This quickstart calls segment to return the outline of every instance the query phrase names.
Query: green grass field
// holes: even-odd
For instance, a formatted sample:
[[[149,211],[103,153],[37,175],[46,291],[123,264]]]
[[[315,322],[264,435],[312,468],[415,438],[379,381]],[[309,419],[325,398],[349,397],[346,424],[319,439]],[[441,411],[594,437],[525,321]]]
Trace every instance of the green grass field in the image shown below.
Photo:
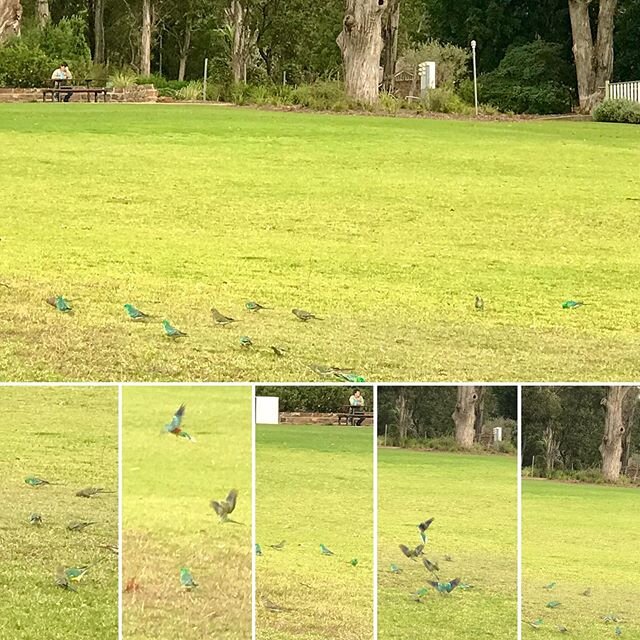
[[[373,445],[371,428],[326,426],[258,425],[256,436],[256,539],[264,554],[256,558],[257,610],[257,639],[262,640],[371,640],[373,636]],[[325,544],[336,555],[323,556],[319,544]],[[272,549],[269,545],[279,544],[283,539],[287,542],[282,550]],[[283,610],[275,611],[269,608],[269,602]],[[353,558],[358,560],[356,567],[351,565]]]
[[[558,636],[558,626],[565,626],[573,637],[582,640],[596,640],[616,637],[615,628],[620,627],[623,640],[640,639],[640,549],[638,544],[640,528],[640,493],[638,489],[572,484],[524,479],[523,485],[523,638],[549,638]],[[526,623],[543,619],[540,629],[534,630]],[[603,616],[617,616],[621,621],[605,623]],[[545,605],[553,600],[562,603],[558,608],[550,609]],[[557,584],[551,591],[543,588],[553,583]],[[582,594],[591,588],[590,597]]]
[[[0,406],[5,417],[0,458],[0,503],[3,509],[0,524],[0,583],[3,587],[0,602],[0,639],[30,638],[94,640],[118,640],[118,556],[99,545],[118,545],[118,475],[117,471],[118,423],[117,390],[112,388],[4,388],[0,390]],[[77,592],[65,591],[55,584],[57,567],[89,567],[86,577],[76,585]],[[89,486],[98,486],[113,492],[88,499],[74,496],[76,492]],[[66,529],[68,523],[79,520],[96,522],[82,531],[73,532]],[[54,483],[49,486],[31,487],[24,482],[27,476],[36,476]],[[41,526],[29,524],[30,513],[41,513]]]
[[[514,640],[517,630],[517,487],[516,457],[480,456],[432,453],[380,448],[378,455],[378,615],[380,640],[412,640],[426,635],[440,640],[481,639]],[[428,540],[424,550],[425,557],[439,565],[441,582],[459,578],[472,588],[465,590],[458,588],[448,595],[438,595],[426,582],[433,579],[421,563],[405,558],[398,544],[414,547],[422,542],[416,525],[429,517],[435,518],[428,531]],[[424,586],[429,592],[417,603],[414,594]],[[392,563],[403,571],[397,574],[391,571]]]
[[[640,290],[637,220],[640,210],[637,168],[640,164],[640,128],[581,122],[482,122],[282,113],[239,108],[162,105],[30,105],[0,105],[0,187],[5,205],[0,223],[0,281],[11,288],[0,286],[0,380],[318,380],[309,363],[351,368],[369,380],[613,380],[637,378],[640,371],[637,313]],[[147,325],[127,322],[122,305],[128,301],[158,318]],[[70,298],[76,313],[66,317],[43,302],[56,292]],[[163,337],[159,321],[166,317],[189,336],[175,344]],[[213,326],[208,312],[212,306],[242,321],[228,329]],[[326,320],[301,324],[289,310],[302,306]],[[252,315],[244,310],[245,300],[256,300],[275,309]],[[577,311],[563,311],[560,304],[569,297],[590,303]],[[273,344],[289,346],[289,356],[279,360],[267,350]],[[242,351],[238,341],[243,334],[252,337],[256,348]],[[476,292],[487,301],[484,314],[473,311]]]
[[[125,640],[198,640],[206,638],[225,640],[245,640],[251,637],[251,520],[252,516],[251,499],[251,387],[165,387],[143,388],[125,388],[123,402],[123,531],[124,636]],[[211,499],[223,499],[232,487],[239,491],[237,506],[232,516],[234,522],[220,524],[210,504]],[[183,428],[196,439],[195,443],[160,432],[181,403],[187,404]],[[190,592],[183,590],[180,583],[180,567],[189,568],[199,586]]]

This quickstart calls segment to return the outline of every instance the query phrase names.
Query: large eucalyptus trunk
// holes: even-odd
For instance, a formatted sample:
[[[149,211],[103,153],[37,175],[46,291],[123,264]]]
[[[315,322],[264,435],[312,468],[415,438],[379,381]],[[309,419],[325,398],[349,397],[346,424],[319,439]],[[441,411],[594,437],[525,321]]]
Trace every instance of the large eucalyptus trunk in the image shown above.
[[[229,6],[225,11],[228,28],[229,26],[231,37],[231,67],[233,79],[235,83],[246,82],[247,72],[247,65],[250,58],[251,50],[254,36],[250,28],[248,8],[243,0],[232,0]]]
[[[141,39],[140,64],[140,74],[148,77],[151,73],[151,53],[152,31],[152,0],[142,0],[142,16]]]
[[[626,426],[624,418],[624,406],[626,397],[631,391],[631,387],[615,386],[608,387],[607,397],[602,400],[605,407],[605,420],[603,437],[599,448],[602,459],[602,473],[606,482],[614,482],[618,480],[622,466],[623,441],[626,433]]]
[[[573,52],[575,61],[579,100],[579,108],[582,113],[589,113],[604,97],[606,82],[610,80],[612,75],[614,50],[613,48],[614,26],[618,0],[600,0],[598,14],[596,36],[594,41],[589,6],[593,0],[568,0],[573,40]]]
[[[377,101],[379,93],[379,83],[380,59],[383,46],[382,31],[382,19],[387,7],[389,0],[346,0],[346,7],[342,30],[337,39],[337,43],[341,51],[344,67],[346,93],[352,99],[365,104],[371,104]]]
[[[49,0],[36,0],[36,16],[39,28],[44,28],[50,21],[50,15]]]
[[[184,30],[182,41],[179,46],[179,64],[178,81],[184,81],[186,70],[187,61],[191,43],[192,27],[191,19],[187,17]]]
[[[395,88],[395,73],[398,50],[398,33],[400,17],[400,4],[401,0],[388,0],[387,10],[384,12],[382,20],[382,29],[383,47],[382,56],[383,78],[383,88],[387,91],[392,92]]]
[[[484,426],[484,409],[485,387],[477,387],[477,399],[475,403],[474,428],[474,438],[476,442],[480,442]]]
[[[22,6],[20,0],[0,0],[0,43],[15,35],[20,35],[20,31],[22,15]]]
[[[469,449],[473,446],[475,433],[476,405],[479,398],[479,392],[477,387],[473,386],[459,386],[457,389],[457,401],[455,409],[452,416],[455,426],[455,439],[457,444],[462,448]]]
[[[104,64],[106,57],[104,18],[104,6],[105,0],[94,0],[94,35],[95,39],[94,50],[94,62],[97,64]]]

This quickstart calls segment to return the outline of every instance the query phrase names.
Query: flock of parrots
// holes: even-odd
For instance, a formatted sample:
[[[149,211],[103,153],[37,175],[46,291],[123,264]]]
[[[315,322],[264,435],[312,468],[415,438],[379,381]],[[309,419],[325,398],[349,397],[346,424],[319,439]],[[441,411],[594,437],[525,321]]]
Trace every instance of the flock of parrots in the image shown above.
[[[56,586],[68,591],[77,591],[76,585],[86,577],[91,567],[86,565],[66,567],[61,565],[55,570],[54,579]],[[76,491],[75,496],[79,498],[91,499],[106,493],[114,493],[114,491],[108,491],[101,487],[90,486]],[[65,525],[68,531],[77,533],[97,523],[91,520],[71,520]],[[29,476],[24,480],[28,486],[37,489],[50,485],[57,484],[36,476]],[[31,526],[40,528],[48,524],[48,520],[39,512],[33,512],[29,514],[28,521]],[[118,545],[98,545],[99,548],[105,549],[118,556]]]
[[[344,368],[299,362],[304,366],[319,375],[336,378],[345,382],[357,383],[366,382],[364,377]],[[143,323],[151,321],[154,317],[142,311],[132,304],[128,303],[123,305],[126,315],[132,322]],[[69,301],[63,296],[58,295],[47,298],[45,302],[63,314],[72,314],[74,310]],[[188,334],[175,327],[166,319],[162,319],[161,324],[165,336],[171,340],[186,338]],[[211,308],[211,317],[214,325],[224,327],[239,321],[223,314],[215,308]],[[318,321],[323,319],[308,311],[298,308],[292,308],[292,314],[301,322]],[[276,358],[286,358],[289,350],[286,346],[274,344],[268,347]],[[245,309],[254,314],[260,311],[272,309],[254,301],[246,301]],[[254,344],[250,336],[244,335],[239,338],[239,348],[248,350],[254,348]]]

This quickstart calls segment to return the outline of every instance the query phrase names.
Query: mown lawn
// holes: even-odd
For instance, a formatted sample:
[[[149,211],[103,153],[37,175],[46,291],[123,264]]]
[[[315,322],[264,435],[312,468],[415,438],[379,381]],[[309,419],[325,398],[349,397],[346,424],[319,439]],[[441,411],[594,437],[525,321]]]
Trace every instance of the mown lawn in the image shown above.
[[[4,388],[0,390],[0,407],[4,416],[0,462],[0,503],[3,509],[0,524],[0,584],[3,588],[0,603],[0,639],[30,638],[94,640],[118,640],[118,555],[105,547],[118,544],[118,419],[117,390],[113,388]],[[88,572],[73,592],[58,587],[55,582],[58,565],[67,568],[88,566]],[[111,492],[87,499],[75,496],[76,491],[90,486],[101,487]],[[36,476],[55,484],[32,487],[24,482],[28,476]],[[81,531],[69,531],[66,526],[73,521],[95,522]],[[30,513],[40,513],[42,525],[30,525]]]
[[[549,638],[558,636],[558,627],[566,627],[571,636],[583,640],[596,640],[616,637],[615,627],[620,627],[623,639],[640,639],[640,549],[639,545],[640,519],[640,489],[562,483],[524,479],[523,485],[523,638]],[[542,619],[540,629],[532,628],[529,623]],[[557,608],[547,608],[547,603],[560,602]],[[618,622],[604,620],[608,616],[619,618]]]
[[[256,438],[256,539],[263,553],[256,558],[257,612],[256,631],[258,640],[371,640],[373,636],[373,454],[372,429],[330,426],[257,425]],[[321,555],[320,543],[336,554],[332,556]],[[269,545],[278,545],[285,540],[283,549],[274,549]]]
[[[473,640],[480,639],[515,640],[517,633],[517,482],[515,457],[477,456],[421,452],[380,448],[378,454],[378,611],[380,640],[410,640],[426,636],[446,640]],[[443,583],[459,577],[470,589],[456,588],[449,596],[436,593],[427,581],[435,579],[425,570],[421,557],[418,562],[406,558],[398,547],[400,543],[412,548],[421,543],[417,524],[433,516],[423,556],[439,566],[439,577]],[[428,589],[417,603],[415,594],[422,588]],[[392,563],[400,569],[400,573],[391,572]]]
[[[157,105],[0,105],[0,190],[4,207],[0,222],[0,281],[9,287],[0,286],[0,380],[320,380],[308,363],[351,368],[369,380],[614,380],[638,378],[640,368],[637,316],[640,288],[637,219],[640,212],[640,130],[634,127],[580,122],[481,122],[279,113],[240,108]],[[128,302],[157,317],[151,323],[134,324],[126,319],[122,305]],[[70,298],[76,313],[66,316],[46,305],[44,299],[56,293]],[[190,335],[176,343],[163,337],[159,322],[165,318]],[[211,306],[242,321],[226,329],[211,325]],[[296,306],[317,313],[324,321],[298,322],[290,312]],[[574,311],[563,311],[560,304],[571,297],[590,304]],[[274,308],[254,315],[244,310],[246,299]],[[268,350],[271,344],[288,346],[289,355],[279,360]],[[486,311],[474,311],[474,294],[485,297]],[[240,349],[241,335],[252,337],[254,349]]]
[[[123,399],[123,528],[124,639],[129,640],[198,640],[206,638],[225,640],[245,640],[251,637],[251,517],[251,470],[252,464],[251,387],[150,387],[125,388]],[[221,524],[210,505],[211,500],[224,498],[232,487],[239,491],[233,522]],[[187,404],[183,426],[196,442],[160,432],[181,403]],[[180,584],[180,570],[188,567],[199,587],[186,592]]]

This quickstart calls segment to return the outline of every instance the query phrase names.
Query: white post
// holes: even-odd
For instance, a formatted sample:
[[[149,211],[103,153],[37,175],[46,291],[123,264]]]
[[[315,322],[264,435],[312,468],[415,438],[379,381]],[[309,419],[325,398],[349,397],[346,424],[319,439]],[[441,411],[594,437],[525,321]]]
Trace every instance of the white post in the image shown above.
[[[287,82],[287,76],[286,71],[287,70],[283,71],[283,86],[286,86]]]
[[[610,97],[610,82],[611,81],[607,80],[605,82],[605,99],[609,99]]]
[[[207,101],[207,88],[208,66],[208,58],[205,58],[204,64],[203,85],[203,101]]]
[[[478,98],[477,75],[476,52],[476,48],[477,44],[475,40],[472,40],[471,42],[473,62],[474,89],[475,112],[477,117],[479,112],[478,103]]]

